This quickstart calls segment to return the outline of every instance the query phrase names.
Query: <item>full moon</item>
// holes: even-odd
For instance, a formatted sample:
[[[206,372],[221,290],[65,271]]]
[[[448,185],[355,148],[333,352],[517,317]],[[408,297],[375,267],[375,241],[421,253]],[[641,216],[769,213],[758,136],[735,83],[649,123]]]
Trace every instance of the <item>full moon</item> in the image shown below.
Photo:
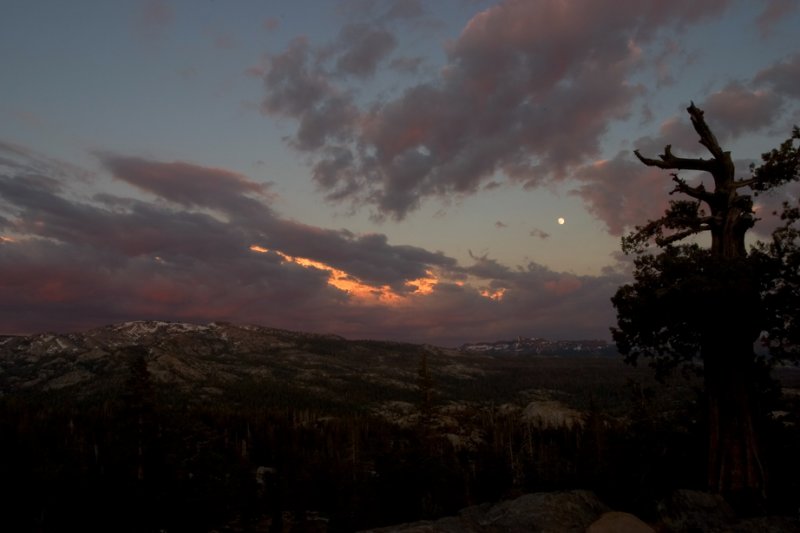
[[[561,225],[565,224],[565,219],[563,217],[559,217],[557,220],[558,224]]]

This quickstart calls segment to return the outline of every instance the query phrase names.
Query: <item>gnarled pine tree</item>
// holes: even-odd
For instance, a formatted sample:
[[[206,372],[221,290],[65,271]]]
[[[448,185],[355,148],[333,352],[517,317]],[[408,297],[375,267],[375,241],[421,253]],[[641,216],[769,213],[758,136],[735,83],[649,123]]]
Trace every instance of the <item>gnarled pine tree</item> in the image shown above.
[[[670,192],[684,195],[689,199],[673,200],[663,216],[640,227],[621,241],[624,253],[635,255],[634,283],[621,287],[612,299],[618,315],[618,326],[611,329],[620,351],[632,365],[641,357],[649,357],[659,373],[679,367],[697,369],[702,372],[706,402],[708,486],[713,491],[744,496],[762,496],[766,488],[766,475],[757,432],[758,375],[764,376],[764,361],[755,356],[754,345],[763,331],[782,331],[775,317],[789,315],[776,310],[792,295],[769,299],[778,292],[764,277],[782,270],[773,248],[763,245],[760,252],[747,253],[745,236],[755,223],[752,196],[799,178],[800,150],[793,145],[800,135],[796,127],[791,138],[774,151],[763,155],[763,165],[751,168],[750,177],[737,179],[731,153],[723,150],[705,121],[703,112],[693,104],[687,109],[693,126],[712,158],[685,158],[675,156],[668,144],[656,160],[634,153],[644,165],[677,171],[671,175],[676,187]],[[712,175],[714,188],[689,184],[676,173],[680,170],[701,171]],[[681,243],[686,237],[707,232],[711,237],[710,248]],[[660,248],[656,253],[648,253],[648,245],[653,242]]]

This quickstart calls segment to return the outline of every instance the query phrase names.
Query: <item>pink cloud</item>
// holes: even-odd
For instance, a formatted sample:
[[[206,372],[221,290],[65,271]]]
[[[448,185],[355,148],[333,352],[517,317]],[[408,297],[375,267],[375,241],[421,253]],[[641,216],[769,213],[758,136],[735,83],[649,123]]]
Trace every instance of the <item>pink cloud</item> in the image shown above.
[[[268,185],[251,181],[245,176],[222,169],[203,167],[184,162],[162,163],[139,158],[116,156],[108,154],[100,154],[101,160],[115,177],[139,188],[174,202],[187,206],[198,206],[217,207],[221,204],[239,205],[242,195],[253,194],[266,199],[270,198]]]
[[[578,168],[572,176],[582,183],[573,192],[584,200],[590,212],[605,223],[610,233],[620,235],[649,220],[662,216],[669,199],[667,192],[673,190],[669,172],[644,166],[628,152],[621,152],[610,161],[600,161]],[[777,65],[758,74],[750,85],[734,82],[730,83],[697,105],[704,110],[707,122],[723,145],[728,140],[775,125],[785,105],[785,99],[775,92],[753,87],[773,79],[775,83],[783,83],[792,71],[792,62]],[[634,146],[646,157],[656,158],[663,152],[666,145],[670,145],[675,155],[708,157],[708,152],[698,141],[699,136],[684,117],[674,117],[663,122],[656,137],[644,137],[634,141]],[[783,200],[793,197],[792,186],[756,199],[757,216],[764,219],[754,230],[763,238],[776,226],[776,220],[770,213],[779,206]],[[680,177],[695,183],[710,179],[707,174],[682,172]],[[746,177],[749,160],[735,160],[739,177]]]
[[[800,98],[800,53],[797,53],[785,61],[773,65],[761,71],[755,76],[754,81],[757,84],[767,84],[773,87],[774,91],[785,96],[796,98]]]
[[[723,132],[730,137],[736,137],[746,132],[756,131],[773,123],[777,117],[783,103],[782,98],[771,91],[753,90],[738,83],[730,83],[720,91],[714,93],[708,97],[701,107],[709,117],[713,117],[714,124],[719,126],[716,131]]]
[[[9,145],[2,153],[8,163],[0,173],[0,214],[16,237],[3,242],[0,257],[0,322],[4,333],[81,329],[124,320],[159,319],[204,322],[226,320],[308,331],[333,332],[354,337],[405,340],[450,345],[519,335],[605,337],[614,314],[608,297],[624,278],[612,271],[601,276],[577,276],[555,272],[535,263],[513,269],[487,257],[477,255],[467,267],[442,254],[412,246],[391,244],[385,235],[332,231],[280,218],[268,207],[260,185],[237,173],[185,163],[165,163],[122,156],[100,155],[106,170],[155,196],[151,201],[101,194],[85,199],[72,188],[76,180],[42,176],[32,180],[29,171],[41,159],[23,147]],[[400,295],[398,303],[363,302],[329,284],[330,271],[288,261],[276,253],[255,253],[252,245],[322,262],[376,287],[389,286]],[[415,293],[406,282],[432,275],[439,280],[428,293]]]
[[[620,152],[613,160],[601,161],[582,167],[573,176],[582,183],[573,193],[582,198],[590,212],[598,219],[604,222],[609,232],[614,235],[621,235],[646,221],[660,217],[668,203],[667,191],[672,188],[669,173],[658,169],[646,168],[633,156],[632,152]]]
[[[372,206],[375,218],[402,218],[428,198],[474,194],[500,173],[531,188],[563,178],[599,154],[601,139],[612,122],[629,117],[633,103],[645,90],[629,82],[634,72],[643,67],[640,44],[650,43],[663,28],[679,28],[721,13],[728,1],[697,2],[684,0],[670,2],[638,1],[574,3],[551,0],[539,1],[505,0],[474,16],[456,39],[446,45],[448,59],[439,76],[407,88],[400,96],[359,108],[347,96],[347,88],[331,76],[353,50],[368,50],[376,54],[355,61],[350,72],[371,74],[383,57],[380,47],[362,47],[360,38],[345,39],[349,47],[314,49],[307,40],[294,41],[285,52],[274,57],[265,76],[264,112],[293,117],[299,124],[291,145],[316,155],[313,172],[315,182],[331,201]],[[359,35],[372,35],[381,28],[360,25]]]
[[[767,38],[774,26],[778,24],[794,11],[800,6],[795,0],[772,0],[767,2],[756,21],[758,28],[762,38]]]

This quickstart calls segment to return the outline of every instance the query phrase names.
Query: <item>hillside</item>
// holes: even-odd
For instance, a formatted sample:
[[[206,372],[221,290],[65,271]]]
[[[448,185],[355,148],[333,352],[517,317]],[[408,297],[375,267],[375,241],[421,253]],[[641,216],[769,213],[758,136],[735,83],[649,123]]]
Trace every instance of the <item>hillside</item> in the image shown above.
[[[201,325],[148,321],[111,325],[81,333],[0,337],[0,452],[3,456],[0,498],[9,503],[9,519],[21,530],[56,531],[71,528],[85,530],[246,531],[353,530],[442,517],[467,507],[542,490],[592,488],[608,505],[655,518],[657,499],[695,483],[696,458],[691,452],[696,436],[693,383],[679,378],[665,386],[654,383],[649,370],[627,367],[618,358],[593,356],[545,357],[466,352],[425,345],[372,341],[224,323]],[[795,373],[787,372],[787,393],[796,392]],[[790,453],[778,448],[775,457]]]
[[[611,388],[621,386],[634,377],[647,378],[647,373],[626,367],[618,361],[586,356],[579,365],[554,358],[531,358],[515,360],[467,350],[454,350],[426,345],[364,340],[347,340],[339,336],[297,332],[250,325],[215,323],[204,325],[150,321],[139,321],[106,326],[81,333],[0,337],[0,388],[7,393],[63,393],[86,398],[120,386],[125,381],[132,357],[143,357],[152,382],[197,402],[237,395],[243,386],[263,385],[265,389],[282,389],[287,395],[301,394],[306,402],[316,401],[326,409],[342,408],[359,410],[387,408],[397,402],[416,403],[419,398],[420,364],[424,361],[435,385],[438,403],[484,401],[521,403],[530,398],[553,395],[570,403],[587,403],[587,394],[578,383],[591,376],[601,376]]]

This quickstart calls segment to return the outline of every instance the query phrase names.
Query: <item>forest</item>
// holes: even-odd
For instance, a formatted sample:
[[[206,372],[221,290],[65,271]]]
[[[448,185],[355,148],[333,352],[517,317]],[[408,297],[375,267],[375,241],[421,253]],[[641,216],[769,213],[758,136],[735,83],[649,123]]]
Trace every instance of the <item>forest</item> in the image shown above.
[[[469,505],[512,498],[530,492],[585,488],[595,491],[608,505],[654,519],[658,500],[677,488],[703,488],[701,388],[697,379],[675,378],[661,385],[646,368],[630,368],[614,357],[494,357],[429,355],[425,347],[368,343],[318,339],[302,344],[307,358],[344,359],[357,352],[362,356],[398,357],[381,372],[395,372],[408,386],[392,389],[350,379],[339,391],[321,382],[310,391],[286,363],[279,350],[265,358],[281,362],[279,379],[243,378],[222,387],[224,393],[205,397],[198,391],[214,382],[210,377],[182,389],[155,377],[147,368],[157,368],[158,350],[141,346],[121,348],[109,355],[121,363],[119,371],[104,377],[112,386],[30,390],[0,397],[0,481],[6,521],[16,531],[351,531],[450,515]],[[767,437],[769,462],[776,467],[767,512],[792,513],[800,494],[800,485],[792,472],[800,471],[797,395],[781,398],[776,388],[762,432]],[[580,414],[573,420],[524,416],[525,408],[545,397]],[[800,375],[790,367],[777,372],[787,391],[800,391]],[[466,367],[483,369],[483,375],[449,372],[453,357]],[[403,405],[402,415],[387,416],[377,406]]]

